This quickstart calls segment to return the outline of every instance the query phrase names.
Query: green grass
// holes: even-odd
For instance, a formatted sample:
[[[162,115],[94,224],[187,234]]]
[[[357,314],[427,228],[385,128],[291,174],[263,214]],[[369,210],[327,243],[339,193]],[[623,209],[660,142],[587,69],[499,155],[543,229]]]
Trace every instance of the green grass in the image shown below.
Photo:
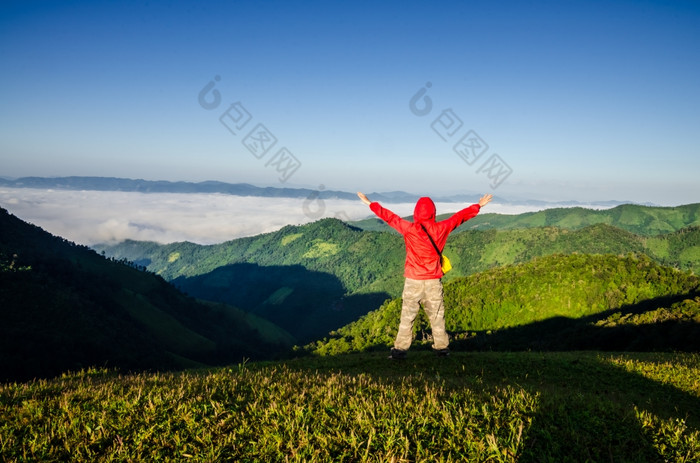
[[[455,352],[448,358],[436,360],[431,352],[412,350],[407,361],[387,361],[385,352],[302,358],[279,363],[244,364],[215,370],[127,375],[105,370],[89,370],[50,380],[0,385],[0,456],[3,461],[374,461],[454,462],[459,461],[519,462],[534,461],[661,461],[688,462],[700,460],[700,354],[659,353],[491,353]]]

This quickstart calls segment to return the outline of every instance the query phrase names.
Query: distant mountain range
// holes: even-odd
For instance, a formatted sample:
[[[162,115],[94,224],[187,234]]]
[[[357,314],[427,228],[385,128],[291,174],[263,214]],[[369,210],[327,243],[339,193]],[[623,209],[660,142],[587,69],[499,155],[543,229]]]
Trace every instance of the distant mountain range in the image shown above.
[[[27,188],[77,190],[112,191],[152,193],[217,193],[244,196],[288,198],[308,198],[311,194],[320,199],[336,199],[357,200],[356,193],[334,190],[315,190],[307,188],[292,188],[260,187],[245,183],[228,183],[216,181],[191,182],[179,181],[175,182],[107,177],[76,176],[66,177],[23,177],[14,179],[0,178],[0,186],[16,188]],[[578,206],[583,205],[603,207],[610,207],[630,202],[620,201],[598,201],[582,203],[577,201],[550,202],[535,200],[510,200],[506,198],[498,197],[498,203],[548,207],[559,206]],[[371,199],[388,203],[416,202],[420,195],[399,191],[390,192],[375,192],[367,194]],[[466,192],[462,194],[456,195],[431,196],[435,202],[471,202],[481,194],[474,192]]]

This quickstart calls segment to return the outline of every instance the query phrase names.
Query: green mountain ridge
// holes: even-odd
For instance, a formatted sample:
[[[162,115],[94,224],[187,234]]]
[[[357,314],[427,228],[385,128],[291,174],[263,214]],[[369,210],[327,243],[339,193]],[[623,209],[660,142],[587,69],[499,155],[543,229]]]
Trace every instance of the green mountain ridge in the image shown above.
[[[690,227],[666,234],[651,236],[642,236],[605,224],[595,224],[582,228],[573,230],[557,227],[545,227],[499,230],[493,229],[462,232],[451,236],[444,252],[453,260],[455,256],[456,272],[453,276],[464,276],[496,266],[524,262],[536,257],[559,253],[567,254],[575,252],[593,254],[625,254],[630,252],[646,254],[661,264],[700,273],[700,227]]]
[[[0,312],[3,322],[0,326],[0,379],[15,379],[55,375],[70,369],[104,365],[136,370],[149,369],[171,369],[236,362],[244,358],[270,358],[291,345],[292,336],[270,322],[230,306],[200,302],[184,295],[160,277],[105,258],[86,247],[77,245],[24,222],[0,208]]]
[[[275,232],[231,241],[217,245],[202,246],[189,243],[174,243],[168,246],[130,241],[115,246],[95,248],[117,259],[126,259],[145,266],[187,293],[200,298],[227,303],[267,318],[298,337],[299,343],[318,338],[379,306],[401,287],[402,243],[392,234],[364,232],[335,219],[324,219],[309,225],[285,227]]]
[[[650,236],[669,233],[688,227],[700,226],[700,202],[674,207],[646,206],[631,204],[623,204],[607,209],[591,209],[580,207],[550,208],[541,211],[524,213],[514,215],[489,213],[487,208],[481,213],[461,226],[457,231],[494,229],[505,230],[524,228],[553,227],[575,230],[597,224],[606,224],[642,236]],[[391,230],[382,220],[372,218],[352,223],[356,226],[369,231],[387,231]],[[437,218],[442,220],[451,214],[440,214]]]
[[[114,245],[103,245],[94,247],[117,259],[126,259],[145,266],[193,296],[227,303],[267,318],[295,335],[301,343],[321,337],[379,306],[386,300],[400,295],[403,283],[404,244],[399,234],[367,231],[334,219],[323,219],[306,225],[288,226],[274,232],[212,245],[199,245],[187,242],[164,245],[146,242],[128,241]],[[513,229],[467,230],[451,235],[445,249],[455,268],[444,278],[446,282],[499,266],[526,262],[540,256],[575,253],[612,254],[645,253],[661,264],[700,273],[700,227],[692,226],[667,234],[653,236],[639,235],[599,222],[582,228],[572,229],[551,226]],[[309,282],[298,276],[305,271],[313,279],[326,281],[325,285]],[[264,303],[271,298],[277,300],[276,304]]]
[[[480,270],[489,266],[515,262],[539,254],[528,249],[535,245],[544,253],[565,252],[594,252],[611,253],[644,252],[663,263],[685,269],[700,270],[700,203],[671,208],[625,205],[602,211],[579,208],[562,208],[512,216],[484,213],[466,222],[448,240],[445,254],[456,253],[458,258],[471,247],[478,251],[463,263]],[[101,244],[93,247],[119,259],[124,258],[141,265],[169,280],[203,274],[223,265],[240,262],[255,263],[261,265],[303,265],[312,270],[328,270],[340,278],[350,291],[363,289],[384,291],[387,285],[400,288],[401,278],[384,279],[383,271],[367,273],[364,269],[372,266],[372,260],[354,254],[370,251],[374,258],[392,266],[403,262],[401,240],[380,235],[367,235],[355,232],[366,231],[368,223],[380,223],[378,219],[346,224],[336,219],[324,219],[300,226],[287,225],[278,231],[212,245],[201,245],[185,242],[166,244],[128,240],[118,244]],[[475,272],[457,264],[455,269],[460,276]],[[382,222],[380,229],[386,231],[392,230]],[[484,233],[462,236],[464,231]],[[353,267],[355,271],[339,272],[346,267]],[[480,254],[482,246],[489,246],[484,255]],[[657,227],[642,227],[655,222]],[[650,232],[662,228],[660,234]],[[632,228],[640,229],[644,232],[634,232]],[[486,267],[480,266],[475,263],[482,262]]]
[[[506,219],[502,216],[494,214],[482,214],[466,224],[470,229],[481,228],[493,228],[506,229],[545,226],[555,226],[574,230],[598,223],[606,224],[643,236],[648,236],[674,232],[687,227],[700,226],[700,202],[676,207],[660,207],[625,204],[608,209],[596,210],[578,207],[570,208],[554,208],[536,212],[520,214],[512,220]]]

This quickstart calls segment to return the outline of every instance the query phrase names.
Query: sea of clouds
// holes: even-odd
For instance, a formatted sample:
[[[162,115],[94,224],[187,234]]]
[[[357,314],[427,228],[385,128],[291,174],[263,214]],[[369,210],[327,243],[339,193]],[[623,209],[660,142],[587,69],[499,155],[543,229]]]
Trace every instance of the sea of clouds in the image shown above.
[[[374,216],[362,201],[283,198],[248,197],[219,194],[145,193],[134,192],[54,190],[22,188],[0,188],[0,206],[24,221],[37,225],[49,232],[80,244],[88,245],[119,242],[127,239],[165,243],[187,241],[202,244],[213,244],[237,238],[275,231],[286,225],[299,225],[332,216],[347,221],[359,220]],[[502,205],[493,202],[484,208],[484,212],[515,214],[543,209],[535,206]],[[414,203],[393,203],[384,205],[401,216],[410,216],[413,212]],[[438,213],[454,212],[470,204],[448,203],[436,203]]]

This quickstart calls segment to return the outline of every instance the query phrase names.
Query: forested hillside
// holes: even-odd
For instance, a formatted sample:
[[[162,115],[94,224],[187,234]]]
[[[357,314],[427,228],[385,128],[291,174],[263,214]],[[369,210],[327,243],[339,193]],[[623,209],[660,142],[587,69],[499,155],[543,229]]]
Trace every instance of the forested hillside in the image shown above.
[[[456,259],[455,270],[447,279],[466,275],[495,266],[526,261],[534,257],[556,253],[613,253],[642,252],[667,265],[700,272],[700,229],[697,204],[673,208],[654,208],[628,205],[605,211],[597,211],[578,208],[550,210],[514,216],[481,214],[467,222],[449,238],[445,252],[451,259]],[[124,258],[142,265],[168,280],[205,274],[223,265],[242,262],[263,265],[301,265],[310,270],[330,273],[338,277],[349,292],[388,292],[393,295],[400,291],[402,279],[394,276],[396,269],[400,272],[403,259],[403,243],[396,233],[378,234],[332,219],[324,220],[301,226],[287,226],[275,232],[207,246],[190,243],[174,243],[165,245],[149,242],[128,241],[111,245],[96,245],[96,249],[118,259]],[[649,222],[649,217],[656,217],[655,224],[640,234],[625,230],[624,224]],[[650,235],[647,231],[659,228],[661,222],[669,224],[665,233]],[[607,223],[603,214],[617,218],[614,226]]]
[[[346,291],[366,293],[401,286],[402,277],[395,272],[403,265],[403,242],[392,234],[365,232],[336,219],[323,219],[310,224],[299,226],[286,226],[275,232],[230,241],[215,245],[199,245],[187,242],[164,245],[147,242],[128,241],[112,246],[94,246],[97,250],[117,259],[126,259],[146,267],[169,281],[207,274],[223,266],[240,263],[247,263],[262,266],[289,266],[300,265],[309,271],[326,273],[334,276],[341,281]]]
[[[557,227],[565,229],[574,230],[597,224],[605,224],[643,236],[650,236],[674,232],[687,227],[700,226],[700,202],[676,207],[657,207],[628,204],[619,205],[613,208],[599,210],[580,207],[552,208],[540,211],[513,215],[489,213],[487,208],[480,214],[463,225],[458,230],[476,230],[495,229],[504,230],[541,227]],[[354,225],[366,230],[379,231],[388,231],[390,228],[380,220],[372,218],[354,223]],[[450,214],[441,214],[438,219],[446,218]]]
[[[537,258],[527,263],[496,268],[447,283],[444,289],[447,327],[462,348],[545,349],[700,350],[700,281],[695,275],[659,265],[644,255],[625,256],[572,254]],[[307,347],[312,351],[321,355],[390,346],[396,334],[401,308],[401,298],[396,298],[355,322],[333,333],[329,338]],[[415,327],[418,339],[428,339],[429,331],[427,320],[422,315]]]
[[[400,306],[404,252],[402,238],[395,233],[367,232],[332,218],[301,226],[287,226],[277,232],[206,246],[184,243],[161,245],[133,241],[100,248],[111,260],[23,222],[3,210],[0,216],[0,301],[2,305],[2,370],[9,375],[49,374],[96,364],[129,368],[171,368],[270,357],[295,344],[310,343],[315,352],[328,353],[384,346],[392,340]],[[470,348],[599,348],[676,349],[697,348],[697,278],[690,273],[700,268],[700,227],[689,227],[664,235],[641,236],[603,223],[572,230],[555,226],[504,230],[469,230],[451,235],[446,250],[456,268],[444,279],[449,328],[456,342]],[[427,335],[425,320],[416,328]],[[312,343],[330,333],[334,334],[324,342]],[[177,292],[167,280],[188,294]]]
[[[386,300],[400,295],[403,283],[404,245],[398,233],[365,231],[335,219],[325,219],[306,225],[285,227],[275,232],[206,246],[189,243],[158,244],[132,241],[96,248],[117,259],[128,259],[162,276],[187,293],[198,298],[228,303],[271,320],[293,334],[301,343],[322,337],[378,307]],[[623,255],[631,252],[647,254],[659,263],[700,273],[700,227],[690,227],[665,235],[643,236],[601,223],[573,230],[553,226],[502,230],[469,230],[452,234],[445,249],[455,269],[444,278],[446,282],[499,266],[527,262],[536,257],[558,254],[582,253]]]
[[[231,241],[217,245],[203,246],[187,243],[177,243],[162,246],[152,243],[128,242],[112,247],[103,248],[107,255],[131,260],[159,274],[190,295],[200,298],[229,303],[275,322],[291,333],[302,343],[316,339],[374,309],[399,290],[402,283],[403,250],[401,241],[393,234],[364,232],[335,219],[325,219],[305,226],[288,226],[276,232]]]
[[[449,238],[445,252],[455,264],[456,272],[449,276],[464,276],[501,265],[526,262],[536,257],[559,253],[615,254],[644,253],[660,263],[681,269],[700,273],[700,227],[689,227],[672,233],[653,236],[640,236],[609,225],[598,224],[575,230],[556,227],[543,227],[506,230],[496,230],[470,231],[454,234]]]
[[[125,369],[167,369],[238,362],[243,358],[269,358],[293,343],[291,336],[269,322],[235,308],[219,304],[201,303],[184,295],[160,277],[124,264],[108,260],[89,249],[51,235],[39,228],[22,221],[0,208],[0,380],[50,376],[66,371],[95,366],[119,367]]]
[[[553,226],[569,229],[578,229],[591,225],[601,223],[613,226],[643,236],[649,236],[677,231],[690,226],[700,226],[700,202],[676,207],[655,207],[630,204],[624,204],[609,209],[597,210],[578,207],[572,208],[559,208],[547,209],[542,211],[511,216],[486,213],[477,217],[466,224],[468,228],[488,228],[509,229],[530,227]]]

